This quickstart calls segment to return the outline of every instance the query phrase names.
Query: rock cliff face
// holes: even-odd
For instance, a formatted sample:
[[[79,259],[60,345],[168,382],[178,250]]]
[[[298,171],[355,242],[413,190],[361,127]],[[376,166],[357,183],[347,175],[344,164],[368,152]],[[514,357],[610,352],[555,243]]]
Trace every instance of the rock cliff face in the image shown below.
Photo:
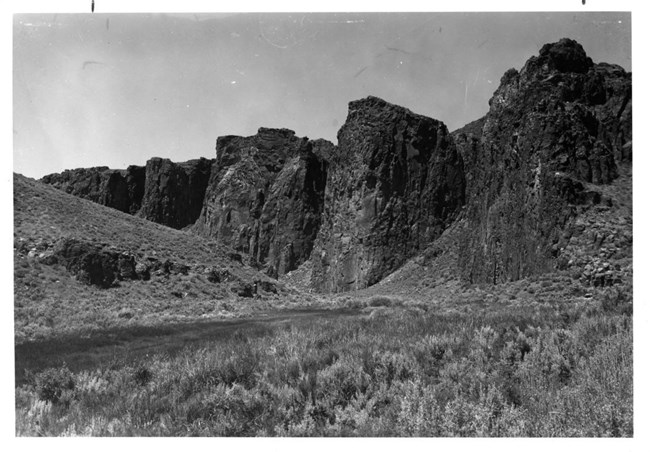
[[[589,189],[589,184],[608,184],[618,176],[617,165],[631,162],[631,76],[618,66],[606,64],[594,64],[577,42],[562,38],[558,43],[544,45],[538,56],[530,58],[520,72],[513,69],[506,72],[490,102],[490,108],[479,131],[472,128],[455,133],[457,143],[465,160],[467,184],[467,226],[460,244],[460,266],[463,278],[469,282],[501,282],[551,270],[556,264],[555,259],[567,245],[572,235],[574,220],[580,206],[601,202],[598,193]]]
[[[596,233],[582,224],[587,216],[600,225],[612,203],[600,188],[618,180],[614,191],[626,190],[631,173],[632,147],[631,75],[618,66],[604,63],[594,64],[577,42],[566,39],[547,45],[519,71],[508,69],[492,98],[487,115],[450,134],[443,123],[373,97],[351,102],[346,122],[338,134],[338,147],[329,142],[297,137],[292,130],[260,128],[256,135],[218,137],[215,160],[198,159],[180,164],[154,157],[143,167],[130,166],[127,170],[110,170],[105,167],[73,170],[44,177],[42,181],[75,195],[175,228],[191,227],[194,233],[215,239],[235,249],[237,257],[277,278],[300,267],[301,283],[321,292],[339,292],[364,288],[381,280],[440,236],[455,220],[459,239],[458,266],[461,278],[470,283],[496,283],[520,278],[592,259],[579,250]],[[631,223],[631,206],[618,206],[621,228],[609,228],[612,238]],[[631,248],[631,238],[620,246],[610,239],[613,251]],[[600,213],[579,217],[596,204]],[[598,271],[605,266],[597,262],[591,266]]]
[[[350,102],[347,121],[338,134],[338,147],[332,159],[328,175],[323,220],[312,255],[311,285],[315,290],[327,292],[339,292],[363,288],[377,282],[423,248],[429,242],[439,236],[459,212],[464,202],[465,185],[463,162],[444,124],[436,120],[415,114],[404,108],[390,104],[376,97]]]
[[[51,174],[43,177],[42,181],[68,193],[124,212],[133,214],[139,210],[144,192],[145,178],[144,168],[136,166],[130,166],[125,170],[112,170],[107,167],[98,167],[83,169],[67,170],[59,174]]]
[[[194,223],[199,216],[203,205],[203,200],[210,176],[213,161],[203,158],[182,163],[174,163],[168,159],[152,158],[146,163],[145,186],[142,207],[137,214],[146,219],[178,229],[185,227]]]
[[[42,182],[49,184],[70,194],[174,228],[179,229],[194,223],[200,214],[213,161],[203,158],[180,163],[174,163],[167,159],[153,158],[147,162],[146,167],[130,166],[125,170],[112,170],[107,167],[67,170],[59,174],[51,174],[43,177]]]
[[[327,170],[327,157],[335,146],[324,140],[310,141],[306,138],[298,138],[292,130],[260,128],[257,135],[248,137],[230,136],[220,137],[217,141],[217,158],[213,167],[201,214],[193,229],[197,233],[220,240],[246,256],[249,264],[265,269],[269,275],[277,276],[294,269],[309,257],[320,224]]]

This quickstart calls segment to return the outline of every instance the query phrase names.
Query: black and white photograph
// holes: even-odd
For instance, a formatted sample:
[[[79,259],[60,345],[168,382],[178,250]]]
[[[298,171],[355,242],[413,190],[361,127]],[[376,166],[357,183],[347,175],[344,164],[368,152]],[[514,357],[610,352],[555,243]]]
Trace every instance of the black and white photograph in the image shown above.
[[[259,3],[258,9],[191,11],[108,10],[108,1],[88,0],[72,11],[48,7],[12,11],[11,109],[13,162],[7,190],[13,193],[13,287],[13,307],[6,312],[13,371],[11,387],[14,437],[205,437],[636,438],[645,434],[637,418],[639,379],[635,366],[644,346],[633,340],[638,311],[633,301],[632,26],[635,14],[626,3],[567,1],[569,10],[437,11],[438,1],[419,10],[357,10],[271,11]]]

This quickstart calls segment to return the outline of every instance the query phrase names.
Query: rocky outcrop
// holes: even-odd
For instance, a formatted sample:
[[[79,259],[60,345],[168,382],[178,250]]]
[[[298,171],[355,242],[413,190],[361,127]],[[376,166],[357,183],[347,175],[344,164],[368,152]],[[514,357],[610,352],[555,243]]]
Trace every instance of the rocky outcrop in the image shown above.
[[[323,140],[312,145],[287,162],[270,188],[259,221],[259,247],[257,251],[257,261],[261,263],[266,259],[267,273],[271,276],[276,277],[295,269],[309,258],[321,223],[327,174],[327,164],[324,155],[328,154],[334,145]]]
[[[129,205],[127,213],[134,214],[138,212],[142,205],[142,200],[144,195],[145,185],[145,176],[146,172],[144,167],[132,165],[128,167],[124,176],[127,188],[129,201]]]
[[[59,174],[57,173],[44,176],[42,182],[49,184],[68,193],[124,212],[133,214],[140,209],[145,186],[145,173],[143,167],[130,166],[125,170],[112,170],[107,167],[98,167],[67,170]]]
[[[83,169],[67,170],[59,174],[51,174],[43,177],[41,181],[76,196],[177,229],[183,228],[195,222],[201,211],[206,188],[209,180],[213,161],[203,158],[180,163],[174,163],[167,159],[151,158],[144,167],[138,166],[130,166],[125,170],[113,170],[106,167],[98,167]]]
[[[217,159],[214,163],[201,214],[193,229],[196,233],[214,238],[232,247],[246,257],[247,263],[266,270],[268,274],[275,277],[294,269],[309,257],[320,224],[327,170],[327,157],[332,151],[334,145],[324,140],[311,141],[306,138],[298,138],[292,130],[260,128],[257,135],[248,137],[230,136],[220,137],[216,143]]]
[[[142,274],[136,270],[136,264],[134,256],[128,253],[122,253],[103,249],[99,246],[75,239],[62,239],[55,246],[43,262],[49,265],[58,263],[64,265],[69,272],[75,275],[76,279],[86,284],[96,285],[103,288],[108,288],[123,280],[146,279]]]
[[[203,200],[210,176],[213,161],[203,158],[182,163],[175,163],[168,159],[152,158],[146,163],[145,184],[142,206],[138,214],[141,217],[173,228],[180,229],[194,223],[199,216],[203,205]]]
[[[578,206],[601,203],[599,192],[588,188],[591,184],[608,184],[618,176],[617,165],[631,161],[631,76],[618,66],[606,64],[594,64],[577,42],[562,38],[558,43],[544,45],[538,56],[530,58],[520,72],[511,69],[505,73],[497,90],[490,101],[490,109],[479,132],[475,130],[455,133],[457,143],[465,159],[467,183],[467,226],[460,244],[460,267],[465,281],[498,283],[554,269],[556,259],[570,239]]]
[[[596,64],[589,74],[587,92],[596,93],[596,98],[592,95],[593,112],[598,121],[599,128],[598,136],[606,145],[614,150],[614,155],[617,162],[632,162],[632,92],[631,73],[628,73],[619,66],[605,63]]]
[[[311,286],[318,291],[337,292],[359,289],[375,283],[402,264],[443,232],[459,212],[464,202],[465,184],[463,162],[445,126],[442,122],[416,114],[375,97],[350,102],[347,121],[338,134],[338,147],[332,159],[328,175],[323,218],[312,256]]]

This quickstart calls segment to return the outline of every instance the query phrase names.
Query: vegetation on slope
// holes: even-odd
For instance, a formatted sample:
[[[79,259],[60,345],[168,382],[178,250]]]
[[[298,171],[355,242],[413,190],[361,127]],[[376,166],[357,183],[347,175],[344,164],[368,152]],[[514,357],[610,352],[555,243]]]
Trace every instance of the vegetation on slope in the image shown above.
[[[598,291],[593,299],[570,302],[534,304],[478,313],[428,312],[422,307],[389,307],[381,300],[369,303],[378,306],[368,317],[326,320],[237,335],[174,356],[156,355],[135,364],[112,362],[95,370],[72,373],[66,367],[51,369],[31,377],[30,382],[16,390],[16,435],[199,435],[244,436],[252,435],[329,436],[632,436],[632,328],[630,291],[610,287]]]
[[[216,242],[141,219],[73,196],[19,175],[14,175],[14,304],[15,336],[18,343],[61,335],[80,334],[112,328],[239,316],[270,308],[305,304],[305,298],[238,261],[239,255]],[[148,279],[117,280],[108,288],[85,284],[61,262],[53,262],[52,255],[65,240],[73,240],[99,250],[105,255],[125,255],[150,268]]]

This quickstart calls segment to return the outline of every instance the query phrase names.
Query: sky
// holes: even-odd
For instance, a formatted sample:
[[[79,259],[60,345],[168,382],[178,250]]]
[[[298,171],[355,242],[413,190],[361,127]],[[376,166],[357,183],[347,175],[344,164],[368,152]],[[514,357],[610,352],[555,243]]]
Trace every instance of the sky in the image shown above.
[[[346,120],[348,102],[373,95],[444,122],[452,131],[487,113],[489,99],[508,68],[519,68],[545,44],[566,37],[578,40],[595,62],[607,61],[631,70],[631,13],[562,12],[558,13],[392,13],[102,14],[16,14],[13,18],[13,171],[35,178],[72,168],[96,166],[124,168],[132,164],[142,165],[156,155],[178,161],[201,157],[214,158],[216,137],[224,135],[254,135],[259,127],[285,127],[311,139],[324,138],[336,143],[336,133]]]

